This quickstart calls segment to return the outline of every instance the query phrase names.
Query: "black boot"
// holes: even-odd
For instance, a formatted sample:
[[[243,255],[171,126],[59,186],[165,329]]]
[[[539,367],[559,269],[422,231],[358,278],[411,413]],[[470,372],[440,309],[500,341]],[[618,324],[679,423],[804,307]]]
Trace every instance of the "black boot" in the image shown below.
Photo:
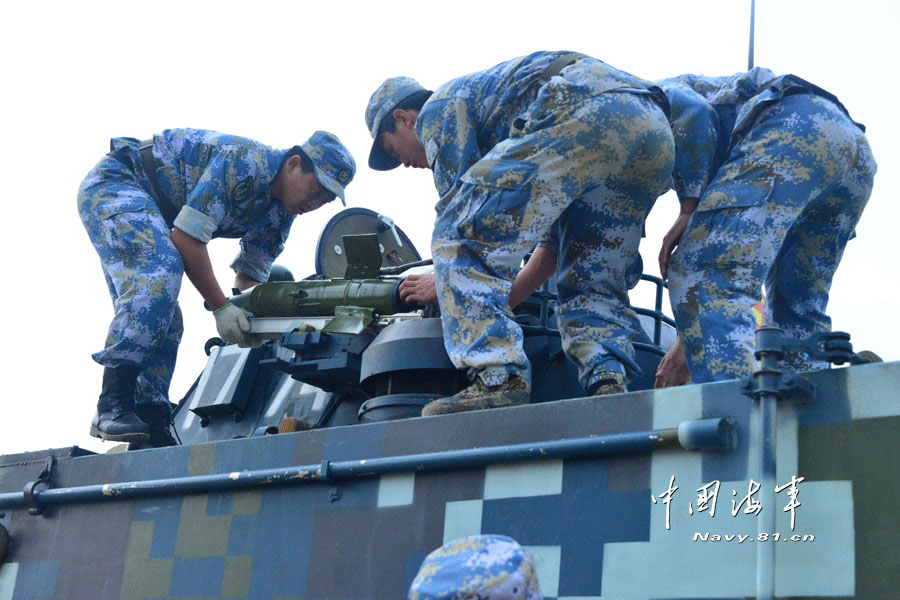
[[[136,382],[140,369],[135,365],[116,367],[104,367],[102,387],[97,407],[97,414],[91,426],[91,435],[108,441],[127,442],[141,442],[150,440],[150,428],[134,413],[134,398]]]
[[[154,402],[152,403],[139,403],[135,405],[135,412],[142,421],[149,427],[150,433],[150,439],[147,446],[155,448],[179,445],[172,435],[170,428],[174,426],[171,416],[172,412],[171,406]]]

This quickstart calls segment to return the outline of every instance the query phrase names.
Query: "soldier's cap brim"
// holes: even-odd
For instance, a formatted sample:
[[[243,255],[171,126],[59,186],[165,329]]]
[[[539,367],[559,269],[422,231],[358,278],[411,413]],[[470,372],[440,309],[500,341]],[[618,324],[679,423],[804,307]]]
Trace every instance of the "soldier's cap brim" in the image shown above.
[[[393,113],[397,106],[412,95],[425,90],[420,84],[416,83],[399,91],[391,101],[390,109],[386,110],[383,109],[379,111],[371,125],[370,133],[373,137],[373,142],[368,161],[368,166],[374,170],[383,171],[391,170],[401,165],[401,161],[393,157],[382,149],[379,143],[380,131],[385,118],[389,115]]]
[[[325,173],[324,171],[314,164],[314,173],[320,185],[340,199],[343,206],[346,206],[345,193],[344,187],[339,184],[336,180]]]
[[[381,148],[379,141],[380,136],[376,136],[369,154],[368,165],[371,169],[379,171],[389,171],[401,165],[401,161],[393,157]]]

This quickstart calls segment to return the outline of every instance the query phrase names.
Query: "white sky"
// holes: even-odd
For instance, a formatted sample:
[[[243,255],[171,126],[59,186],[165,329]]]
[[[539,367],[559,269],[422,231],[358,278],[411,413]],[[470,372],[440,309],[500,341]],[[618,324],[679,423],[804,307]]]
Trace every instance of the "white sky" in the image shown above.
[[[365,165],[371,141],[362,118],[370,93],[388,76],[411,75],[430,90],[452,78],[539,49],[568,49],[587,53],[640,76],[655,79],[687,72],[721,75],[746,70],[749,0],[665,0],[618,2],[354,2],[82,2],[5,3],[0,12],[0,78],[2,89],[0,164],[3,170],[5,233],[0,240],[6,289],[2,295],[3,356],[0,360],[0,454],[74,445],[102,451],[110,446],[87,436],[102,373],[89,354],[101,348],[112,310],[98,260],[75,210],[76,191],[82,178],[107,150],[110,136],[147,137],[169,127],[198,127],[246,136],[283,149],[302,142],[317,128],[335,132],[357,157],[358,173],[348,189],[349,204],[368,207],[394,218],[427,257],[436,196],[429,171],[372,172]],[[850,331],[857,350],[869,348],[891,361],[900,358],[896,312],[900,308],[898,175],[897,58],[900,54],[900,4],[895,1],[758,0],[755,64],[802,76],[837,94],[856,120],[866,124],[879,168],[873,195],[834,281],[830,311],[835,329]],[[216,334],[212,317],[202,309],[202,301],[185,277],[180,299],[187,325],[171,390],[171,399],[180,400],[205,363],[203,342]],[[320,229],[339,208],[333,204],[297,220],[280,261],[301,277],[313,272],[313,251]],[[650,217],[642,250],[647,272],[658,274],[656,259],[660,242],[678,209],[671,193],[659,200]],[[236,240],[213,240],[210,250],[220,283],[227,291],[234,276],[227,267],[237,250]],[[636,305],[648,305],[650,296],[640,291],[631,298]]]

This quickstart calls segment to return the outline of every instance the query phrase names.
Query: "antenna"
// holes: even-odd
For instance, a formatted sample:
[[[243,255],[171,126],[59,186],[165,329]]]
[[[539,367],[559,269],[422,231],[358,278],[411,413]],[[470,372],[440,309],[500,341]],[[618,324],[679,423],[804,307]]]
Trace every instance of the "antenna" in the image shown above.
[[[754,40],[755,18],[755,0],[751,0],[750,23],[749,43],[748,62],[748,71],[754,68]]]

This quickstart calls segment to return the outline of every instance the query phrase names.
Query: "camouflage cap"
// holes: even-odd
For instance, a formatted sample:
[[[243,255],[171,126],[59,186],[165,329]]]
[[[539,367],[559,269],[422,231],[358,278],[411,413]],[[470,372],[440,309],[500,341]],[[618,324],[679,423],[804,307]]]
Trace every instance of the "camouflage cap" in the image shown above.
[[[371,96],[365,114],[366,124],[374,141],[368,160],[369,167],[376,170],[390,170],[400,165],[400,161],[392,157],[382,150],[377,140],[378,134],[384,117],[392,111],[396,105],[414,93],[426,90],[417,81],[409,77],[393,77],[384,81]]]
[[[355,174],[356,166],[354,159],[349,151],[334,134],[324,131],[317,131],[300,147],[313,162],[315,175],[321,185],[341,199],[342,203],[346,206],[345,195],[345,186],[349,184]]]
[[[408,600],[542,600],[540,593],[534,561],[515,540],[505,536],[495,535],[479,535],[455,540],[430,553],[423,562],[409,590]]]

